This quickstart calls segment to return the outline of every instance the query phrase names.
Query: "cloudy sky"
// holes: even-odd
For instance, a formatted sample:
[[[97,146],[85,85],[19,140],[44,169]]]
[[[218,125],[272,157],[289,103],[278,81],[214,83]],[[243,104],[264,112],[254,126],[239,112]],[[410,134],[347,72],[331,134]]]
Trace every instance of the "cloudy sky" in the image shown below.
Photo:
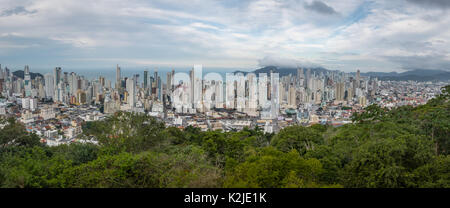
[[[208,67],[243,68],[253,69],[265,65],[295,66],[307,66],[316,65],[346,71],[400,71],[417,68],[426,69],[450,69],[450,0],[303,0],[192,0],[188,1],[170,0],[125,0],[0,0],[0,64],[12,67],[22,67],[26,64],[36,68],[51,68],[57,66],[81,68],[102,67],[114,67],[116,63],[127,66],[161,66],[188,67],[198,63]]]

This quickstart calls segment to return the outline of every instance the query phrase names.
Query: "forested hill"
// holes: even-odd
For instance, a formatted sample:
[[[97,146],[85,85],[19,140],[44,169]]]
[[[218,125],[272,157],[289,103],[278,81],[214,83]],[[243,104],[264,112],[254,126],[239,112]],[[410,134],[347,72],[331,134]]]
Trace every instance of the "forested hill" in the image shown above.
[[[43,146],[36,135],[27,133],[23,125],[13,119],[3,120],[6,126],[0,130],[0,187],[211,187],[288,187],[292,188],[315,187],[406,187],[410,188],[425,187],[450,187],[450,105],[450,86],[447,86],[439,97],[431,100],[425,105],[416,107],[405,106],[390,110],[384,109],[374,105],[367,107],[365,112],[353,116],[354,123],[338,127],[315,125],[309,127],[293,126],[285,128],[277,134],[265,134],[260,130],[245,129],[237,132],[208,131],[202,133],[199,128],[188,127],[183,131],[172,127],[166,128],[164,124],[145,114],[118,113],[102,121],[86,122],[83,127],[84,137],[97,139],[100,145],[86,144],[75,144],[52,147]]]

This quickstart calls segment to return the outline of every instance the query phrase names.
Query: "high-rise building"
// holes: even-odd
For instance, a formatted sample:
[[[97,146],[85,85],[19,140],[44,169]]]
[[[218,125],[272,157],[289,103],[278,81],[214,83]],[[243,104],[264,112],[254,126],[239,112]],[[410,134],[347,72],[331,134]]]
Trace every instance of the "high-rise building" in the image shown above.
[[[308,68],[306,72],[305,83],[305,87],[308,88],[310,84],[309,84],[311,77],[311,70]]]
[[[128,93],[127,102],[130,108],[131,108],[135,107],[136,99],[135,101],[136,95],[136,84],[135,75],[133,78],[129,79],[127,79],[126,84],[126,89]]]
[[[360,105],[364,107],[367,106],[367,101],[365,96],[360,96],[358,99]]]
[[[64,84],[63,82],[59,82],[59,83],[55,91],[54,101],[65,102],[65,89]]]
[[[29,110],[34,111],[37,109],[37,99],[26,97],[27,98],[22,98],[22,108],[25,109]]]
[[[298,68],[297,71],[297,80],[301,80],[299,79],[304,78],[304,75],[303,68]]]
[[[354,87],[359,88],[360,86],[360,70],[358,69],[356,73],[356,86]]]
[[[69,78],[68,77],[68,72],[64,72],[63,74],[64,74],[62,81],[63,83],[67,85],[68,83]]]
[[[30,72],[29,67],[30,66],[26,65],[24,71],[24,79],[25,95],[26,97],[30,97],[31,96],[31,92],[32,86]]]
[[[203,86],[202,81],[202,65],[194,65],[194,66],[191,72],[191,91],[193,108],[198,109],[202,109],[203,94],[202,87]]]
[[[337,83],[336,82],[336,86],[335,90],[336,94],[336,98],[334,98],[338,101],[343,101],[345,96],[345,83],[341,82]]]
[[[120,89],[121,87],[121,69],[117,63],[116,70],[116,81],[115,83],[116,89]]]
[[[158,85],[158,71],[156,67],[154,73],[155,87],[159,86]]]
[[[252,111],[256,111],[256,110],[258,106],[258,93],[257,78],[255,74],[253,73],[249,73],[248,75],[247,73],[248,89],[248,102],[247,106],[248,110]]]
[[[144,72],[144,81],[143,79],[144,87],[143,85],[145,91],[146,90],[148,89],[148,72],[146,69]]]
[[[77,77],[76,73],[72,72],[71,71],[70,76],[68,79],[69,83],[70,95],[76,95],[77,91],[79,87],[78,76]]]
[[[193,67],[189,74],[190,80],[190,88],[189,86],[190,94],[190,100],[191,98],[190,102],[193,107],[194,103],[194,90],[195,92],[194,88],[195,76],[194,68]]]
[[[161,77],[158,77],[157,82],[157,99],[160,101],[162,101],[163,87],[161,79]]]
[[[1,63],[0,65],[0,93],[3,92],[4,87],[3,87],[5,83],[5,80],[7,80],[6,76],[2,68],[1,67]]]
[[[86,94],[86,103],[90,104],[92,102],[93,96],[93,86],[91,85],[87,87]]]
[[[296,91],[295,86],[291,84],[290,86],[289,84],[288,97],[288,105],[291,107],[295,108],[297,104],[296,101]]]
[[[223,102],[224,101],[223,96],[223,82],[220,80],[215,82],[215,107],[218,108],[222,108],[224,107]]]
[[[258,106],[261,108],[267,107],[268,101],[268,93],[267,86],[268,88],[267,81],[267,74],[265,73],[259,73],[258,86]]]
[[[280,74],[271,72],[270,76],[271,90],[271,109],[270,107],[271,117],[272,119],[276,119],[278,117],[280,104],[279,87],[279,75]]]
[[[30,109],[31,111],[35,111],[37,108],[37,99],[33,98],[31,98],[30,100],[29,98],[30,105]]]
[[[79,89],[78,89],[76,93],[76,98],[77,104],[85,104],[86,102],[86,93],[83,91]]]
[[[354,92],[352,87],[348,87],[350,88],[347,88],[347,98],[346,96],[347,101],[351,101],[354,96]]]
[[[235,76],[237,76],[236,96],[236,109],[239,111],[243,112],[243,111],[245,107],[245,96],[246,98],[245,91],[245,76],[242,74],[244,73],[239,73]]]
[[[107,90],[111,89],[111,80],[105,80],[105,88],[109,89]],[[80,79],[79,82],[81,81]],[[81,89],[83,89],[82,87]]]
[[[167,81],[166,79],[167,93],[169,95],[171,95],[173,90],[174,90],[174,80],[175,72],[173,68],[172,71],[167,73]]]
[[[304,79],[305,81],[304,77],[304,73],[303,68],[298,68],[297,71],[297,82],[296,86],[300,87],[304,87],[305,86],[304,81],[305,83]]]
[[[235,107],[235,86],[234,88],[235,77],[233,73],[226,73],[226,96],[226,108],[230,109],[234,109]]]
[[[105,78],[102,76],[99,77],[99,82],[102,88],[103,87],[105,86]]]
[[[61,67],[55,67],[55,69],[53,71],[53,75],[54,83],[53,81],[54,87],[54,89],[57,89],[61,79]]]
[[[25,109],[30,109],[30,100],[29,102],[30,98],[22,98],[21,103],[22,101],[21,105],[22,103],[22,108]]]
[[[279,102],[280,104],[285,103],[285,98],[287,98],[286,93],[286,92],[283,82],[279,85],[279,89],[278,87],[279,91],[278,93],[279,95]]]

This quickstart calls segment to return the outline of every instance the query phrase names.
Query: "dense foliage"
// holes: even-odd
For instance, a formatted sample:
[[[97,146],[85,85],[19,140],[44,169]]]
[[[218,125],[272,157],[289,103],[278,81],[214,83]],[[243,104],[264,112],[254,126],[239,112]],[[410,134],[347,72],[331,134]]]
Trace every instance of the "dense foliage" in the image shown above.
[[[24,126],[12,119],[3,119],[1,122],[4,127],[0,131],[0,187],[262,187],[286,187],[293,188],[316,187],[450,187],[450,139],[449,135],[450,115],[449,109],[450,86],[446,86],[441,95],[431,100],[425,105],[417,107],[405,106],[390,110],[384,109],[374,105],[367,107],[364,112],[353,115],[353,123],[338,127],[315,125],[309,127],[295,126],[288,127],[275,134],[265,134],[259,129],[246,129],[234,132],[211,131],[203,132],[191,126],[183,130],[172,127],[167,127],[161,122],[147,115],[120,112],[102,121],[88,122],[83,126],[84,139],[95,138],[100,144],[79,143],[50,147],[42,145],[36,135],[27,133]]]

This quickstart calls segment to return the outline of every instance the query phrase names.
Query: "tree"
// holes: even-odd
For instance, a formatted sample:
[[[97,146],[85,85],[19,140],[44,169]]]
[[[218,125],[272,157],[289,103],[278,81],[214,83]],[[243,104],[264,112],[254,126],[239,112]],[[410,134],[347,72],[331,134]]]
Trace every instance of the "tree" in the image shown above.
[[[387,138],[380,140],[369,140],[360,146],[353,154],[353,158],[344,168],[342,180],[343,185],[347,187],[360,187],[387,188],[410,187],[415,187],[418,185],[414,182],[412,172],[418,167],[425,164],[433,158],[431,143],[421,137],[413,135],[404,135],[394,138]]]
[[[319,187],[318,175],[321,173],[322,169],[321,163],[316,159],[303,159],[295,149],[287,153],[282,152],[272,147],[267,147],[262,149],[255,154],[248,157],[245,162],[238,165],[232,170],[227,171],[224,186],[227,187],[252,188],[270,188],[293,187]]]
[[[379,121],[383,120],[385,115],[386,115],[387,109],[384,109],[375,104],[372,104],[364,109],[364,112],[352,114],[352,121],[355,122],[361,123],[370,122]]]
[[[116,187],[143,188],[185,187],[216,187],[220,186],[220,170],[212,166],[206,161],[206,157],[199,148],[192,146],[187,147],[175,150],[169,154],[150,151],[142,152],[138,154],[133,154],[125,152],[115,155],[104,155],[93,161],[73,168],[64,175],[69,187],[97,187],[112,188]]]
[[[99,141],[100,144],[108,147],[106,150],[112,153],[117,153],[122,151],[137,152],[159,147],[169,142],[166,138],[166,134],[164,134],[165,125],[163,122],[159,121],[152,117],[145,114],[141,114],[124,112],[120,112],[102,121],[97,121],[85,126],[87,136],[92,136]]]
[[[418,187],[425,188],[450,188],[450,155],[443,156],[445,155],[440,155],[430,162],[418,168],[414,172],[414,178],[418,183]]]
[[[71,160],[74,166],[75,165],[79,165],[94,160],[98,157],[99,149],[98,145],[87,143],[88,144],[77,143],[73,143],[69,145],[67,145],[67,144],[54,147],[50,147],[53,154],[57,154],[61,156],[63,158],[67,160]]]
[[[16,121],[14,117],[10,117],[2,122],[7,124],[0,131],[0,149],[1,147],[12,146],[23,146],[30,147],[34,146],[41,145],[40,140],[40,138],[34,134],[30,134],[26,132],[25,127],[20,123]]]
[[[296,149],[300,154],[300,155],[304,155],[307,151],[314,149],[316,145],[323,143],[323,138],[320,132],[313,128],[309,127],[309,128],[301,126],[290,126],[281,130],[278,134],[273,137],[271,145],[284,152],[288,152],[292,150],[292,149]]]

